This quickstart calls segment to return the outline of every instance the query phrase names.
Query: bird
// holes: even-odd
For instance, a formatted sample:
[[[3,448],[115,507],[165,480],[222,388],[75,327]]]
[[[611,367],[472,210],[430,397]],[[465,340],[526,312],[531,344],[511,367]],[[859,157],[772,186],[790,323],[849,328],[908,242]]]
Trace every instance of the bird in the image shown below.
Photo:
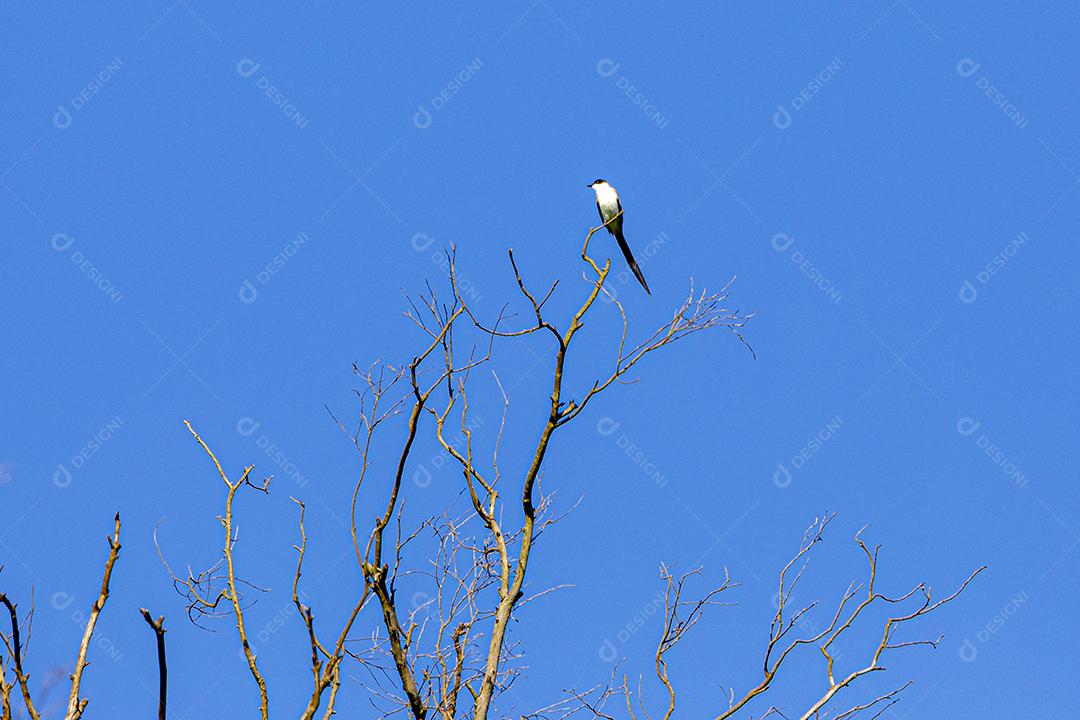
[[[595,191],[597,208],[601,219],[610,234],[614,236],[632,272],[645,290],[647,294],[652,295],[649,287],[623,235],[622,231],[624,214],[619,196],[615,188],[602,178],[598,178],[587,186]]]

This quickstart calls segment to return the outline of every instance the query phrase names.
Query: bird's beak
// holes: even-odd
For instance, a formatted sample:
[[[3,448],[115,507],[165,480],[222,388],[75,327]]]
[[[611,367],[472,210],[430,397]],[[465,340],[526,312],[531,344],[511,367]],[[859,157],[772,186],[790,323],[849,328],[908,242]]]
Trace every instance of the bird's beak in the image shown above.
[[[584,186],[591,189],[592,188],[592,184],[591,184]]]

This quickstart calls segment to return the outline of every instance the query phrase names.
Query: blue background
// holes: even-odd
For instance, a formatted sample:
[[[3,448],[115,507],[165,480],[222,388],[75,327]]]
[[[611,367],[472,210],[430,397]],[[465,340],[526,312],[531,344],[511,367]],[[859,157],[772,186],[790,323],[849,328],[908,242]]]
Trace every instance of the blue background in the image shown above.
[[[923,580],[948,593],[977,565],[991,564],[962,598],[901,638],[946,636],[939,647],[902,650],[835,707],[917,680],[885,718],[1048,716],[1071,704],[1080,633],[1070,619],[1078,580],[1076,244],[1066,239],[1078,216],[1077,11],[1065,3],[775,2],[647,8],[541,0],[463,9],[452,4],[394,9],[371,4],[150,3],[7,3],[1,10],[4,114],[0,120],[0,215],[3,219],[0,457],[0,586],[23,604],[37,597],[30,662],[35,688],[69,671],[107,549],[101,538],[121,511],[124,547],[84,681],[89,717],[151,717],[156,703],[152,637],[136,611],[142,605],[168,618],[172,717],[254,716],[257,698],[227,619],[191,628],[153,548],[153,526],[175,567],[208,565],[219,548],[223,487],[181,423],[190,418],[232,473],[248,462],[275,478],[269,497],[247,494],[238,501],[241,574],[270,590],[248,613],[276,718],[298,713],[310,691],[303,627],[289,603],[296,515],[290,494],[307,500],[310,546],[304,584],[323,634],[334,634],[359,585],[344,524],[359,459],[326,412],[355,421],[353,363],[408,360],[422,338],[403,317],[404,295],[445,279],[437,251],[453,242],[478,310],[490,318],[517,296],[504,251],[511,246],[534,287],[562,278],[551,312],[566,319],[584,290],[578,250],[596,212],[586,182],[605,176],[621,191],[627,232],[655,294],[616,279],[637,333],[663,321],[694,281],[715,288],[737,274],[732,303],[757,314],[745,331],[758,360],[725,331],[691,338],[644,364],[639,384],[615,388],[555,439],[543,483],[565,509],[584,496],[581,506],[541,541],[528,588],[573,584],[526,607],[512,630],[529,668],[498,708],[513,717],[607,679],[611,644],[624,672],[651,676],[661,561],[704,569],[697,591],[729,572],[740,584],[671,657],[681,717],[704,717],[726,708],[726,687],[756,684],[779,570],[816,514],[839,513],[796,596],[825,603],[811,621],[821,627],[843,589],[866,570],[852,537],[858,528],[883,547],[879,589],[896,594]],[[539,337],[499,346],[496,369],[512,397],[506,458],[519,475],[546,413],[552,346]],[[809,647],[757,707],[798,715],[825,689],[824,663]],[[429,426],[414,456],[433,481],[409,486],[413,519],[460,501],[458,473],[440,470]],[[567,382],[579,395],[612,352],[615,315],[604,305],[580,339]],[[343,715],[374,716],[352,662],[338,707]],[[388,432],[360,519],[373,515],[400,426]],[[862,659],[880,631],[880,616],[842,647],[841,670]],[[486,443],[498,424],[498,404],[476,407]],[[494,402],[495,384],[484,371],[474,391]],[[662,703],[662,690],[646,681],[646,702]],[[62,686],[44,703],[57,718]],[[357,636],[378,622],[369,607]]]

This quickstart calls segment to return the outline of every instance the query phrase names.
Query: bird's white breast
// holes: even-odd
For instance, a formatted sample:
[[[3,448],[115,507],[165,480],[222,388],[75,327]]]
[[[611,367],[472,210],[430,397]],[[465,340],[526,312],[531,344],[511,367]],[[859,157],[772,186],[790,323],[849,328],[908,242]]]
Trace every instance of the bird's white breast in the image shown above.
[[[609,219],[618,212],[619,197],[617,193],[613,187],[607,184],[594,186],[598,205],[605,220]]]

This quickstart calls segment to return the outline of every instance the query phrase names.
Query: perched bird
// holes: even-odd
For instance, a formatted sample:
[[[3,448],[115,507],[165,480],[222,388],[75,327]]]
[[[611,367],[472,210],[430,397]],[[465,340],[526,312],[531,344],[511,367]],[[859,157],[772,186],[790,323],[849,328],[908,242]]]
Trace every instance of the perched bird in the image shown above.
[[[624,213],[620,215],[622,208],[617,191],[605,179],[598,179],[586,186],[594,190],[596,197],[596,203],[601,219],[605,223],[609,233],[614,236],[630,268],[647,293],[651,295],[648,285],[629,247],[624,238],[622,230]],[[616,219],[612,220],[617,215],[619,215]]]

